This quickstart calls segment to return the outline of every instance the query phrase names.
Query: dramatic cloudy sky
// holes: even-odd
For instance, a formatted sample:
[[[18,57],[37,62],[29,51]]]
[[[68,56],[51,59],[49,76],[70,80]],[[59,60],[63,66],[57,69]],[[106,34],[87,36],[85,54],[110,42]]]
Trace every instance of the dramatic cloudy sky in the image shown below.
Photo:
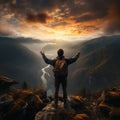
[[[104,35],[120,34],[120,0],[0,0],[0,35],[5,36],[11,35],[12,36],[18,36],[31,37],[40,39],[45,40],[80,40],[85,39],[90,37],[94,37]]]

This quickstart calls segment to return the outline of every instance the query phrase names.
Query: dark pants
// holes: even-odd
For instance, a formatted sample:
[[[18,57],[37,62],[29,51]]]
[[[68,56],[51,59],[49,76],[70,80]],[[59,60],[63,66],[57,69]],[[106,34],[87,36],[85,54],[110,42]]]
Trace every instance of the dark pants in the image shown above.
[[[57,106],[58,102],[58,96],[60,84],[62,85],[63,95],[64,103],[66,103],[67,97],[67,77],[60,77],[62,78],[58,77],[55,77],[55,103]]]

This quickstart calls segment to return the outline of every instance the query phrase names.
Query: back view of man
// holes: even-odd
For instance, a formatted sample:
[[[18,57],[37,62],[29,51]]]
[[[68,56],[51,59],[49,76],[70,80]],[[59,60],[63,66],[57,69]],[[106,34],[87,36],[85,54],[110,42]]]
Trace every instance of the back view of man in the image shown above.
[[[55,79],[55,108],[57,108],[58,104],[58,96],[60,84],[62,85],[63,93],[64,104],[64,108],[68,107],[67,106],[67,83],[68,69],[68,65],[72,64],[73,63],[79,58],[80,52],[77,53],[74,57],[70,58],[65,58],[64,55],[64,51],[63,49],[59,49],[57,52],[58,56],[57,55],[56,59],[50,60],[52,59],[48,59],[42,51],[40,52],[43,58],[46,63],[51,65],[53,66],[53,70]]]

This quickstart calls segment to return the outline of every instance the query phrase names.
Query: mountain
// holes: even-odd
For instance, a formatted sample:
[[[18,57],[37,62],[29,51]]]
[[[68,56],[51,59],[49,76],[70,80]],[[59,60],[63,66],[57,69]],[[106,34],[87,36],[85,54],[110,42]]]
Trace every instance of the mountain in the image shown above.
[[[67,48],[69,47],[69,53],[71,52],[75,53],[75,50],[80,50],[81,54],[80,57],[77,62],[73,64],[69,67],[68,86],[68,92],[71,93],[76,93],[78,92],[87,90],[88,91],[95,91],[101,89],[112,87],[112,86],[120,84],[120,78],[119,80],[120,70],[120,58],[119,54],[120,50],[120,36],[104,36],[106,37],[102,37],[71,45],[70,46],[68,44]],[[39,83],[40,83],[40,78],[41,74],[40,71],[42,67],[46,64],[43,64],[43,60],[39,59],[41,58],[35,54],[34,53],[23,46],[23,43],[31,44],[36,43],[41,44],[41,41],[37,40],[34,40],[30,38],[16,38],[0,37],[0,74],[2,75],[6,75],[20,83],[22,83],[25,81],[29,84],[35,86]],[[47,77],[48,82],[48,86],[50,89],[54,89],[54,80],[53,76],[49,78]],[[50,75],[54,75],[53,74],[51,69],[46,71],[50,73]]]
[[[70,78],[71,78],[70,89],[73,85],[75,87],[74,91],[78,91],[81,89],[86,89],[92,91],[93,91],[109,87],[120,84],[120,54],[119,56],[120,50],[120,36],[105,36],[107,37],[103,37],[94,39],[87,41],[86,41],[75,46],[74,47],[74,48],[78,48],[81,52],[81,54],[80,58],[75,65],[71,68],[73,72],[72,71]]]
[[[0,74],[9,76],[11,78],[16,80],[17,82],[22,83],[25,81],[32,85],[36,85],[37,83],[38,71],[41,69],[40,58],[31,51],[27,49],[27,48],[22,45],[22,43],[26,43],[30,44],[35,43],[39,43],[40,45],[40,41],[38,40],[34,40],[30,38],[16,38],[0,37]]]

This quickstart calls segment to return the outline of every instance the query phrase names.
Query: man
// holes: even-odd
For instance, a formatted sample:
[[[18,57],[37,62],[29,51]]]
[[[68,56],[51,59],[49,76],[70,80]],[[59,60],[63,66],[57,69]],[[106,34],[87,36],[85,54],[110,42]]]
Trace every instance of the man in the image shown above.
[[[55,108],[59,107],[58,106],[58,96],[60,84],[62,85],[63,93],[64,104],[64,108],[68,107],[67,106],[67,89],[66,91],[67,87],[67,83],[68,69],[68,65],[72,64],[73,63],[79,58],[80,52],[77,53],[74,57],[70,58],[65,58],[64,55],[64,51],[63,49],[59,49],[57,52],[58,56],[57,55],[56,59],[50,60],[52,59],[47,58],[43,52],[42,51],[40,52],[43,58],[46,63],[51,65],[53,66],[53,70],[55,79]]]

